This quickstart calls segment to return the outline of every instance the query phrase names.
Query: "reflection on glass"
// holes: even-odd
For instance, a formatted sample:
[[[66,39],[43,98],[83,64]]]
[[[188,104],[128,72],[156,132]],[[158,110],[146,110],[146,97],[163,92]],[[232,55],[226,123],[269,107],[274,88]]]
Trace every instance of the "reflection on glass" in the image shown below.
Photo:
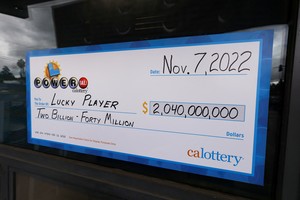
[[[52,18],[52,5],[62,4],[71,1],[54,1],[49,3],[38,4],[30,6],[28,10],[29,14],[29,19],[23,19],[2,14],[0,14],[0,27],[2,31],[0,33],[0,142],[9,143],[9,144],[26,145],[26,122],[26,87],[25,83],[26,75],[26,66],[25,59],[27,51],[35,49],[56,48],[56,43],[54,25]]]
[[[272,68],[272,72],[270,94],[270,111],[275,110],[276,110],[280,111],[281,109],[283,99],[284,79],[285,73],[286,53],[287,45],[288,27],[286,26],[274,26],[275,33],[274,36],[273,53]]]

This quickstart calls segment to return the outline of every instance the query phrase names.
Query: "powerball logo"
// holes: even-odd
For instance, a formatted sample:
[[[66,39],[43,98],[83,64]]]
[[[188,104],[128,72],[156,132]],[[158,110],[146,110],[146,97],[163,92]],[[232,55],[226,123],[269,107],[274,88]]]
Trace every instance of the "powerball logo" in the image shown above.
[[[51,85],[51,88],[55,89],[59,87],[63,89],[70,88],[74,90],[78,87],[82,89],[86,89],[88,85],[88,79],[84,77],[79,78],[79,79],[75,77],[69,77],[71,78],[63,77],[61,75],[61,67],[58,62],[54,61],[50,61],[45,65],[44,70],[44,78],[36,77],[34,80],[34,86],[37,88],[41,88],[41,87],[45,88],[49,88]]]

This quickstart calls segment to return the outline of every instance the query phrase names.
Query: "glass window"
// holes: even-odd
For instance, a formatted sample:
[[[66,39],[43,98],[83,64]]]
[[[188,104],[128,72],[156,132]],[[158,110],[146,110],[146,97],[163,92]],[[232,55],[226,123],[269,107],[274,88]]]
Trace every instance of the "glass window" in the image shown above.
[[[147,0],[143,1],[129,0],[100,1],[96,0],[82,1],[62,0],[28,5],[28,18],[24,19],[4,14],[0,14],[0,111],[0,142],[7,144],[89,162],[111,167],[115,167],[134,172],[156,177],[168,179],[202,187],[214,188],[228,192],[245,194],[250,197],[270,197],[271,191],[275,183],[276,163],[278,158],[279,140],[283,101],[284,75],[286,67],[285,62],[287,45],[288,29],[287,13],[288,1],[230,0],[186,1],[174,0]],[[27,144],[26,93],[26,64],[25,58],[27,50],[44,49],[108,43],[184,36],[213,34],[236,31],[244,31],[250,29],[275,29],[273,49],[271,90],[269,106],[269,122],[268,129],[265,186],[256,186],[185,173],[177,172],[109,159],[34,145]]]

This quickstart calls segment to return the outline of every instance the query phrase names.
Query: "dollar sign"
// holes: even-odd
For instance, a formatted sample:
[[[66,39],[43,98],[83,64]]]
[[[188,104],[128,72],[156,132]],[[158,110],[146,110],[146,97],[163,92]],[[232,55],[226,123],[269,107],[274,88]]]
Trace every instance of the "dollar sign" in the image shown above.
[[[148,109],[147,104],[148,106],[147,102],[144,102],[143,105],[144,110],[142,111],[145,115],[148,111]]]

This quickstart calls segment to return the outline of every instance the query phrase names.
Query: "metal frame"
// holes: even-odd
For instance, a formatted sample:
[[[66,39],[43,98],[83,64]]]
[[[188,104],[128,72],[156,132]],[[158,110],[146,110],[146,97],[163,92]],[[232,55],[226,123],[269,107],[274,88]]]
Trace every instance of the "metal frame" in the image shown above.
[[[279,172],[279,176],[282,175],[279,182],[279,191],[282,192],[277,195],[277,199],[286,199],[291,200],[295,199],[300,199],[300,131],[300,122],[299,118],[300,110],[300,8],[299,1],[294,1],[295,11],[293,18],[298,20],[292,26],[291,34],[294,34],[289,42],[295,45],[292,49],[290,53],[292,58],[290,63],[289,63],[292,67],[292,69],[288,75],[290,81],[287,87],[289,98],[286,103],[287,111],[287,115],[286,113],[287,120],[285,128],[286,133],[286,138],[283,138],[284,143],[285,147],[283,157],[280,161],[282,163],[282,168]]]

